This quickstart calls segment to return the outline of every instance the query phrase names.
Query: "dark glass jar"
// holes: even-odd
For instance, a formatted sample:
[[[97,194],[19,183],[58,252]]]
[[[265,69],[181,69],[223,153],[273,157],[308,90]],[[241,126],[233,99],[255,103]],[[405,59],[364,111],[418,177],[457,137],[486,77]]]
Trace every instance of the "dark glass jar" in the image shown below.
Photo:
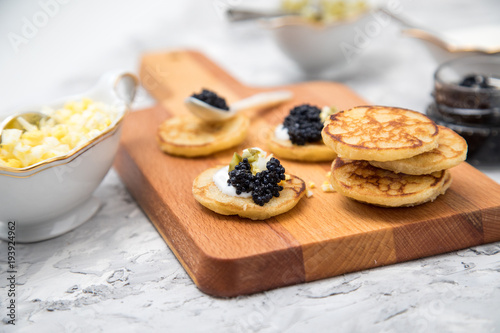
[[[434,76],[434,97],[437,104],[460,109],[491,109],[500,108],[500,56],[489,55],[460,58],[447,62],[439,66]],[[467,86],[463,81],[471,76],[475,76],[485,79],[486,83],[482,85],[478,83]],[[488,84],[488,80],[493,81]]]
[[[433,93],[434,101],[427,109],[428,116],[441,125],[451,128],[466,139],[469,147],[467,161],[475,165],[500,165],[500,55],[483,55],[455,59],[439,66],[434,75],[434,89]]]

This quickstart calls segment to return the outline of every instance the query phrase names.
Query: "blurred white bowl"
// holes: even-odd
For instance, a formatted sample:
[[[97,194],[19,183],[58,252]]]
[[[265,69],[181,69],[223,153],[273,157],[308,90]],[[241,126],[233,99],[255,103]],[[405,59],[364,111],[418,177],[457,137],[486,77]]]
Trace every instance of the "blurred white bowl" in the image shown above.
[[[111,167],[119,142],[123,117],[134,97],[138,79],[132,74],[121,72],[104,75],[96,86],[86,93],[67,97],[45,105],[55,109],[62,107],[65,102],[85,97],[117,107],[120,113],[116,120],[102,133],[83,146],[76,148],[63,156],[49,159],[25,168],[18,169],[5,167],[0,167],[0,188],[2,195],[0,202],[0,238],[7,239],[13,235],[10,228],[15,221],[15,241],[20,242],[35,242],[55,237],[71,230],[82,224],[95,214],[100,206],[100,202],[92,194]],[[35,106],[19,111],[40,110],[41,106]]]
[[[344,68],[355,60],[370,39],[379,34],[382,27],[372,15],[373,11],[368,10],[348,19],[327,24],[319,23],[312,23],[298,16],[286,16],[261,20],[262,25],[270,30],[276,43],[283,53],[296,63],[303,71],[309,74],[317,74],[322,71]]]
[[[458,58],[466,56],[494,54],[500,53],[500,25],[486,25],[467,28],[453,29],[445,31],[435,32],[427,29],[413,28],[404,29],[403,34],[421,41],[428,51],[438,64]]]

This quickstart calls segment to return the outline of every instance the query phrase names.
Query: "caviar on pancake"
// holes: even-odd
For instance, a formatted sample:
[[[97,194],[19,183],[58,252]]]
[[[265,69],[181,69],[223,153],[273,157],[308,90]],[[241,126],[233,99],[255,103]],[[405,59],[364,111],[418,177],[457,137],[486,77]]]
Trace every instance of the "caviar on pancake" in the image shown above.
[[[230,171],[229,174],[228,184],[234,186],[237,194],[241,194],[243,192],[251,192],[253,201],[257,204],[261,206],[270,201],[274,197],[279,197],[283,188],[280,184],[281,180],[285,180],[285,168],[281,165],[279,160],[273,157],[266,163],[266,169],[252,175],[251,167],[247,157],[245,158],[235,166],[234,170]]]

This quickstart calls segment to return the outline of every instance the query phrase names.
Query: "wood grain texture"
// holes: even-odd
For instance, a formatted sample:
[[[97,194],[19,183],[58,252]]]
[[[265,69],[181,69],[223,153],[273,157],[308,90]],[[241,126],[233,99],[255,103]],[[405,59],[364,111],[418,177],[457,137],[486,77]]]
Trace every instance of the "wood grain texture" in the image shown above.
[[[453,183],[445,195],[430,203],[410,208],[380,208],[356,202],[335,193],[324,193],[320,188],[330,168],[330,163],[303,163],[281,160],[287,171],[318,185],[312,198],[305,198],[291,211],[262,222],[256,222],[232,216],[218,215],[198,204],[192,196],[191,187],[194,178],[205,169],[218,165],[227,164],[234,152],[248,147],[259,146],[265,149],[265,140],[269,130],[282,121],[290,108],[300,103],[311,103],[319,106],[334,105],[341,109],[367,103],[345,86],[329,82],[311,82],[283,87],[294,92],[294,100],[274,109],[250,111],[252,131],[244,143],[235,149],[218,153],[206,158],[186,159],[165,155],[158,148],[154,139],[158,125],[170,116],[188,113],[183,103],[185,97],[204,87],[212,89],[226,97],[229,103],[266,89],[249,88],[238,82],[201,54],[186,51],[145,55],[141,64],[141,78],[144,86],[160,103],[155,108],[130,113],[125,119],[121,144],[114,166],[130,192],[151,220],[198,287],[206,293],[217,296],[235,296],[332,276],[460,249],[488,242],[500,240],[500,186],[466,162],[452,169]]]

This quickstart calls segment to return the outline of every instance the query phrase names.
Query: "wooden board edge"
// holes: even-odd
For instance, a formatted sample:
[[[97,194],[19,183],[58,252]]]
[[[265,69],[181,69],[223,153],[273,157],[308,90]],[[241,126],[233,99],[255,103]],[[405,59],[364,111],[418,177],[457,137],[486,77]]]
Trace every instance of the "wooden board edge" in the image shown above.
[[[347,236],[326,242],[320,242],[303,245],[304,261],[306,272],[306,281],[308,282],[374,268],[443,254],[493,242],[500,241],[500,206],[484,209],[480,209],[470,212],[458,213],[447,219],[437,218],[405,225],[385,228],[367,233]],[[339,249],[352,249],[350,253],[339,253]],[[377,251],[380,247],[385,248],[387,251]],[[338,260],[334,260],[339,255],[343,256]],[[367,236],[373,241],[366,241]],[[358,244],[365,244],[361,249]],[[478,226],[478,219],[482,222]],[[446,248],[443,244],[447,244]]]
[[[482,216],[484,237],[484,244],[500,241],[500,207],[492,207],[494,208],[485,209],[481,212]]]
[[[394,239],[392,228],[384,228],[380,230],[346,236],[337,238],[332,240],[303,245],[304,249],[304,261],[306,272],[306,279],[308,282],[353,272],[396,263],[397,261],[394,244]]]

